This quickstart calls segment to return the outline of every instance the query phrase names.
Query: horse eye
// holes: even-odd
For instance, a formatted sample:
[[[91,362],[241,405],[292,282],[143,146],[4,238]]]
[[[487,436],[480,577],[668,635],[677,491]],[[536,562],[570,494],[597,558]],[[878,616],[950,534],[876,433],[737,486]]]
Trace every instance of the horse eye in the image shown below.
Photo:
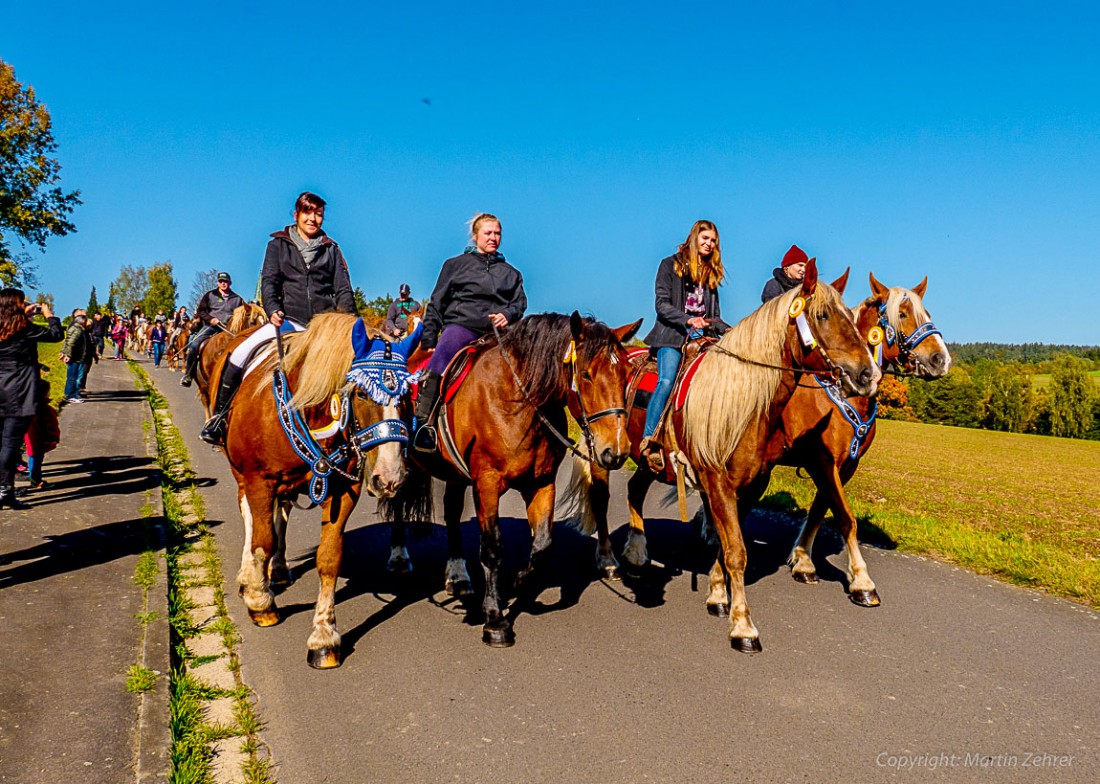
[[[592,378],[591,373],[587,369],[583,371],[582,376],[585,381],[591,382]]]

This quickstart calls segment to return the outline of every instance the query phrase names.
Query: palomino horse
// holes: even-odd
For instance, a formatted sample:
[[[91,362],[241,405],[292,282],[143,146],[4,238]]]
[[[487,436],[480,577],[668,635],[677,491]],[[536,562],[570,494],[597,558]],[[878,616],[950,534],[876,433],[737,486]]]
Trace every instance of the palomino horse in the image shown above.
[[[182,369],[185,361],[186,348],[191,336],[200,328],[201,322],[197,319],[192,319],[183,325],[178,332],[169,335],[169,341],[166,347],[166,360],[168,369],[174,371]]]
[[[469,371],[459,388],[444,391],[445,404],[438,417],[442,453],[435,455],[411,454],[419,468],[445,481],[444,516],[448,533],[447,592],[461,596],[473,593],[462,550],[460,527],[465,488],[473,484],[475,509],[481,532],[481,558],[485,579],[483,642],[494,647],[509,647],[515,640],[512,621],[504,614],[500,573],[504,548],[498,521],[499,498],[509,487],[521,491],[533,536],[529,565],[516,577],[518,590],[537,569],[551,543],[556,473],[566,453],[567,408],[580,425],[590,455],[603,468],[611,471],[624,463],[629,450],[623,392],[629,363],[622,344],[634,335],[642,321],[615,329],[575,312],[571,315],[541,314],[525,317],[495,338],[486,339],[469,358]],[[395,547],[403,547],[404,525],[411,509],[422,508],[423,493],[430,491],[430,482],[409,481],[391,506]]]
[[[225,453],[239,488],[238,497],[245,528],[245,542],[237,580],[251,619],[258,626],[274,625],[279,619],[271,584],[288,578],[285,560],[285,529],[290,507],[298,495],[308,489],[311,499],[322,506],[321,540],[315,557],[321,585],[308,645],[308,664],[319,669],[341,665],[341,638],[335,620],[335,583],[341,567],[344,528],[365,483],[370,494],[382,499],[393,495],[405,479],[404,449],[409,437],[400,413],[408,387],[406,356],[419,339],[419,333],[395,345],[369,334],[356,316],[328,312],[314,317],[306,331],[284,336],[287,349],[282,371],[275,356],[263,357],[245,376],[230,408]],[[368,352],[384,357],[358,371],[360,351],[353,347],[353,339]],[[221,374],[218,366],[210,383],[216,385]]]
[[[859,549],[855,517],[843,491],[874,439],[877,402],[867,396],[844,399],[830,382],[820,379],[799,386],[783,411],[783,431],[787,434],[787,451],[781,464],[805,468],[815,483],[817,492],[790,556],[792,578],[800,582],[814,585],[818,580],[810,553],[827,508],[832,510],[845,544],[848,557],[848,595],[853,603],[866,607],[879,606],[880,600]],[[922,303],[928,277],[911,289],[885,287],[870,274],[871,295],[854,310],[859,332],[873,345],[883,365],[892,365],[898,372],[930,380],[945,376],[952,362],[946,344]]]
[[[217,388],[215,384],[210,383],[215,370],[230,353],[226,350],[231,343],[235,346],[237,337],[267,323],[266,313],[259,305],[244,303],[236,308],[224,329],[220,330],[210,337],[201,348],[195,376],[197,391],[209,417],[212,401],[210,391]]]
[[[647,562],[642,507],[653,481],[672,482],[673,471],[683,471],[700,490],[706,512],[715,525],[721,545],[720,557],[711,573],[711,595],[706,602],[712,613],[729,609],[731,646],[747,653],[761,650],[758,632],[749,615],[744,588],[746,553],[740,523],[762,494],[783,448],[782,413],[801,378],[810,374],[835,377],[849,394],[873,394],[881,375],[840,296],[847,281],[847,273],[832,286],[818,281],[816,265],[811,259],[802,286],[764,304],[730,330],[701,357],[682,407],[670,406],[666,428],[673,446],[666,458],[669,471],[657,476],[637,453],[645,412],[637,411],[629,426],[638,468],[628,482],[630,528],[624,556],[637,566]],[[613,577],[617,570],[608,535],[606,515],[608,500],[607,474],[593,467],[587,499],[582,490],[579,500],[592,512],[599,537],[599,565],[604,574]],[[727,605],[718,603],[719,587],[724,600],[727,583],[734,600]]]

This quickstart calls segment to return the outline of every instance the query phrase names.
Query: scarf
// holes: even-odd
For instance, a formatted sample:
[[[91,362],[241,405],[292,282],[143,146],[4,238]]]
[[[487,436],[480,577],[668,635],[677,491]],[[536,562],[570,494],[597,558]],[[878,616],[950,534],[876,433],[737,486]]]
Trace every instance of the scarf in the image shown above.
[[[325,236],[323,232],[319,232],[313,239],[307,240],[302,237],[299,233],[296,226],[290,226],[288,233],[294,243],[300,252],[307,268],[308,269],[320,251],[323,240]]]

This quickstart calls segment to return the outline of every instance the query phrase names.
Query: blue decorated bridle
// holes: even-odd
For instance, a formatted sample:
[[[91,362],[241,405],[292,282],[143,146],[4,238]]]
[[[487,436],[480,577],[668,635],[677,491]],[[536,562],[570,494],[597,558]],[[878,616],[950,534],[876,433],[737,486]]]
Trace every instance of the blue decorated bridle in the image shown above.
[[[890,324],[886,314],[888,304],[884,302],[878,306],[879,318],[879,325],[883,331],[885,344],[897,350],[897,358],[889,361],[903,372],[914,373],[913,365],[922,364],[919,358],[913,352],[923,341],[935,335],[943,336],[931,320],[927,321],[920,325],[911,333],[907,334]],[[884,367],[885,360],[880,342],[873,353],[880,366]]]

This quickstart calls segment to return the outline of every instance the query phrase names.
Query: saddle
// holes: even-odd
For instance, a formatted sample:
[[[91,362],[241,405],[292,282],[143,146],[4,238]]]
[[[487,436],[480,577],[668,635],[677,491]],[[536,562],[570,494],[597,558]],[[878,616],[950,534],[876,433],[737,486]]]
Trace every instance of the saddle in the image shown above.
[[[652,443],[659,444],[664,454],[665,474],[669,481],[674,481],[669,453],[676,450],[675,445],[669,443],[665,426],[670,409],[678,412],[685,404],[693,378],[707,349],[718,341],[712,337],[705,337],[688,341],[682,348],[683,357],[675,381],[656,430],[651,438]],[[648,410],[648,405],[657,383],[657,369],[655,359],[645,347],[628,351],[629,360],[633,366],[626,393],[626,403],[628,411],[638,410],[644,412]]]

